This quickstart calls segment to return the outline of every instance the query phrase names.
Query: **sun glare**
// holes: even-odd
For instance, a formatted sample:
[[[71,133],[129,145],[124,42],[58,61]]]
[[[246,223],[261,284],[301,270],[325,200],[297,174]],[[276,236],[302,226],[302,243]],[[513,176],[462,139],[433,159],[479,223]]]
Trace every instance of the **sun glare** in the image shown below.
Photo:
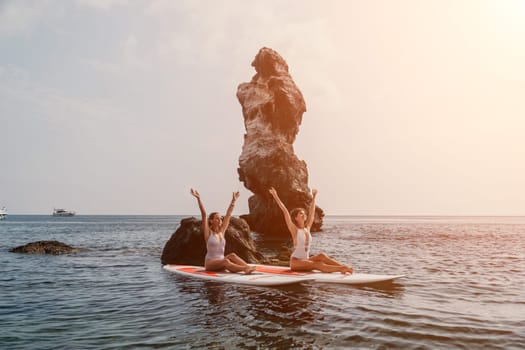
[[[525,34],[525,1],[519,0],[508,0],[506,1],[497,1],[491,2],[491,6],[487,7],[489,11],[488,15],[492,16],[497,22],[496,24],[507,34],[512,37],[518,37],[522,39]]]

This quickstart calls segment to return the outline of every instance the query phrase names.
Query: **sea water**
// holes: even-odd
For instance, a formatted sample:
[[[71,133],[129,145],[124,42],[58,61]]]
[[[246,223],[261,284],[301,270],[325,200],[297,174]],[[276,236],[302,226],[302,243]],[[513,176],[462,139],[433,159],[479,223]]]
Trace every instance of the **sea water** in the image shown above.
[[[525,217],[325,217],[324,231],[313,235],[313,253],[323,251],[341,261],[352,265],[357,272],[408,275],[394,283],[358,287],[344,285],[307,283],[293,286],[274,288],[222,284],[178,276],[161,269],[160,258],[163,247],[184,216],[78,216],[67,218],[10,215],[7,220],[0,222],[0,349],[7,349],[268,349],[525,349]],[[59,256],[18,254],[7,252],[11,248],[38,240],[56,240],[78,247],[89,248],[86,252]],[[276,255],[283,242],[268,241],[255,236],[258,245],[267,256]]]

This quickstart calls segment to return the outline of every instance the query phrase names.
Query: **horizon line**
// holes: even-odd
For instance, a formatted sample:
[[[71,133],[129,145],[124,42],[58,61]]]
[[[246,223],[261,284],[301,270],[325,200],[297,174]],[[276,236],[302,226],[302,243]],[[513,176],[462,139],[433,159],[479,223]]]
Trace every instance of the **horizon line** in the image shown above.
[[[525,217],[525,213],[523,214],[325,214],[324,217],[399,217]],[[78,213],[74,216],[177,216],[200,217],[200,214],[128,214],[119,213],[111,214],[86,214]],[[8,216],[24,216],[28,215],[41,216],[53,216],[52,214],[32,213],[8,213]],[[242,215],[248,215],[246,214],[233,214],[232,216],[240,217]]]

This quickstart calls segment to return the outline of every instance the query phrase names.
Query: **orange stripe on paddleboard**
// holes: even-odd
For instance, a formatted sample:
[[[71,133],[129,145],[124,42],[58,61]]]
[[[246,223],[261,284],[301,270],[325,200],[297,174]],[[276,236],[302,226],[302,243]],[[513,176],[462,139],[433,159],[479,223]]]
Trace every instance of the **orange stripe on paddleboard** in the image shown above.
[[[302,273],[298,273],[293,271],[289,269],[285,270],[267,267],[256,266],[256,271],[267,273],[277,274],[288,275],[299,276],[303,276],[306,274]]]
[[[220,275],[214,272],[206,271],[201,269],[195,268],[181,267],[183,268],[177,268],[177,270],[190,273],[204,275],[216,277],[220,277]]]

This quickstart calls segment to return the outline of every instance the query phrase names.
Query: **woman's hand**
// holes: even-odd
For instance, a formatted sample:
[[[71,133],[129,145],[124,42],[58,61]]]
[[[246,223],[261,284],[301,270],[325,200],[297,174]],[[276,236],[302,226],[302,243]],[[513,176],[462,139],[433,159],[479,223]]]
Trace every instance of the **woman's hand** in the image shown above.
[[[274,198],[277,196],[278,196],[276,190],[275,191],[274,187],[270,187],[269,192]]]
[[[312,189],[312,196],[315,197],[316,196],[318,192],[317,189]]]
[[[239,198],[240,194],[239,191],[235,191],[237,192],[233,192],[232,199],[232,203],[236,203],[234,202]]]
[[[191,194],[198,199],[200,199],[200,195],[198,191],[192,188],[191,187],[190,192]]]

